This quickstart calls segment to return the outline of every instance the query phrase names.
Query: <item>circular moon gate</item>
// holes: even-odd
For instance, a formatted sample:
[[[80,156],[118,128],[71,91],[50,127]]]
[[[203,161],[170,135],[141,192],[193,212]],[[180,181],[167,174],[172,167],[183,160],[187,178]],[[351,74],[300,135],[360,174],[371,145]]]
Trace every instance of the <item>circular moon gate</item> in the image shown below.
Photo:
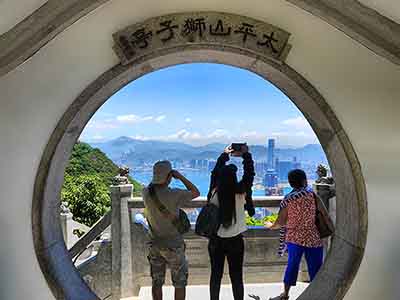
[[[50,138],[42,157],[35,183],[32,212],[33,234],[35,249],[41,268],[52,291],[57,299],[89,300],[98,298],[87,286],[74,266],[65,246],[59,220],[59,212],[60,192],[63,181],[63,173],[73,147],[84,127],[100,106],[116,92],[132,81],[148,73],[170,66],[187,63],[202,62],[225,64],[245,69],[255,73],[272,83],[288,96],[303,113],[315,132],[327,156],[336,180],[337,198],[337,227],[326,261],[315,279],[298,299],[301,300],[342,299],[356,274],[363,256],[367,233],[367,204],[365,186],[357,156],[346,134],[329,105],[312,85],[288,65],[271,60],[249,49],[232,47],[231,45],[197,45],[189,42],[178,47],[156,50],[125,65],[118,64],[103,74],[85,89],[64,114]]]

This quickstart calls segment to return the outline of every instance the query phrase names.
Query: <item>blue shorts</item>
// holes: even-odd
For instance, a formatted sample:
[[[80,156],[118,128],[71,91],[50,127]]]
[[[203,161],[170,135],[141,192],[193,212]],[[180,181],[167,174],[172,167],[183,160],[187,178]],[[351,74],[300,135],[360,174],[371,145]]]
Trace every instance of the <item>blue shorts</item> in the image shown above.
[[[288,255],[288,263],[285,274],[284,279],[284,284],[291,286],[295,286],[297,281],[298,274],[302,256],[304,253],[307,264],[310,281],[312,281],[316,275],[322,265],[323,261],[323,247],[315,247],[317,248],[306,247],[291,243],[287,243]]]

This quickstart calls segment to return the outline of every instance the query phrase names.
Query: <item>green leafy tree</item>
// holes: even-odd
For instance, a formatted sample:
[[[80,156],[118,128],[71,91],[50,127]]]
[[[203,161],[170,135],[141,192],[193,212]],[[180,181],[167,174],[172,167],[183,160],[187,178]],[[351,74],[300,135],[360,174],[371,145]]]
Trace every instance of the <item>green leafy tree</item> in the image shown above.
[[[62,191],[61,196],[62,201],[66,201],[69,203],[69,207],[76,221],[88,225],[86,226],[91,226],[110,209],[110,199],[108,187],[98,175],[82,175],[77,177],[69,176],[66,177]]]
[[[91,226],[109,210],[111,206],[109,187],[112,183],[112,178],[118,174],[119,169],[101,150],[93,148],[89,145],[82,142],[78,142],[74,146],[71,156],[65,171],[64,178],[65,178],[61,194],[62,201],[68,202],[70,209],[74,216],[75,221]],[[130,177],[128,179],[134,186],[134,196],[140,196],[142,186]]]

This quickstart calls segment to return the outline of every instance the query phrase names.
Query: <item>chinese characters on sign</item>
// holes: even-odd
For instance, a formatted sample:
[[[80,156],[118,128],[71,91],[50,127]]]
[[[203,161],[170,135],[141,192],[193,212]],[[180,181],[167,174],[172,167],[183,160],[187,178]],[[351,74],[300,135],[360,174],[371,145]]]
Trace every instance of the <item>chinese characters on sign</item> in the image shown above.
[[[191,14],[178,14],[151,19],[146,22],[139,25],[134,25],[127,28],[114,34],[114,39],[116,44],[114,48],[121,59],[123,64],[127,64],[146,52],[165,47],[171,47],[189,43],[210,44],[217,44],[235,46],[241,48],[247,48],[277,60],[285,60],[283,53],[289,48],[287,43],[289,37],[289,33],[271,25],[247,18],[233,15],[214,13],[204,13],[203,15],[193,13]]]
[[[159,35],[165,31],[169,32],[163,37],[160,38],[163,43],[164,43],[174,38],[175,34],[174,29],[178,29],[179,26],[177,25],[171,25],[172,21],[173,20],[168,20],[159,23],[161,28],[162,29],[157,30],[155,34]]]
[[[191,18],[187,18],[189,19],[186,19],[184,24],[183,26],[182,35],[185,36],[186,36],[193,33],[197,33],[198,31],[199,36],[202,37],[204,32],[206,28],[206,24],[205,23],[204,18],[199,18],[195,19]]]
[[[229,36],[231,33],[231,27],[227,27],[226,31],[225,29],[224,31],[224,25],[222,20],[220,19],[219,19],[214,29],[210,23],[210,25],[209,27],[210,35],[223,36]]]
[[[278,40],[274,38],[274,32],[270,32],[272,33],[269,35],[263,34],[263,38],[266,40],[263,42],[258,42],[258,45],[268,47],[266,48],[271,48],[272,52],[274,53],[278,53],[278,51],[274,46],[274,42],[278,42]]]
[[[253,37],[257,37],[253,30],[254,26],[250,24],[246,23],[242,23],[238,30],[235,30],[234,33],[238,34],[242,34],[243,36],[243,42],[244,44],[247,40],[247,36]]]

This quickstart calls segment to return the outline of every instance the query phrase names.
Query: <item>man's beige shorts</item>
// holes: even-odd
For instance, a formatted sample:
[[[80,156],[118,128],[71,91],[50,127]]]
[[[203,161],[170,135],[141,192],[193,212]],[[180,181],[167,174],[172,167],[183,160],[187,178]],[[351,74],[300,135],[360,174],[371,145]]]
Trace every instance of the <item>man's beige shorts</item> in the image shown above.
[[[171,271],[171,275],[173,286],[177,288],[182,288],[186,287],[187,283],[188,275],[188,263],[185,256],[185,245],[175,248],[163,248],[155,245],[151,245],[149,251],[148,259],[150,264],[152,280],[153,287],[159,287],[163,286],[165,282],[166,269],[167,265]]]

